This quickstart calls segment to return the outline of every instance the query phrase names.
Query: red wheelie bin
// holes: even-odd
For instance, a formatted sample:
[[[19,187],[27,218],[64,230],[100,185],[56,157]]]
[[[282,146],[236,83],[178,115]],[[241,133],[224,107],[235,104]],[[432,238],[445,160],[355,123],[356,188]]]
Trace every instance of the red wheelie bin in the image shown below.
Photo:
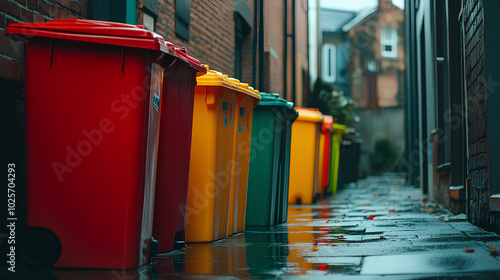
[[[178,60],[165,69],[163,84],[164,95],[162,99],[162,107],[158,154],[157,179],[156,183],[153,230],[153,237],[159,241],[159,252],[172,251],[176,241],[184,241],[185,231],[185,221],[189,176],[193,114],[194,94],[197,76],[206,73],[207,69],[199,63],[199,61],[187,55],[187,50],[183,48],[176,48],[175,50]]]

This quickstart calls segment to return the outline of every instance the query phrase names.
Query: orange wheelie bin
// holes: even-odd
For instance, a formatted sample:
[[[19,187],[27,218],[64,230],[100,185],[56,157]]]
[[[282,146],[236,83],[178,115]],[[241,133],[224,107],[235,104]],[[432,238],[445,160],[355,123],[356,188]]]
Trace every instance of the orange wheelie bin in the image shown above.
[[[315,196],[319,183],[318,173],[319,165],[318,167],[319,146],[320,126],[323,120],[323,116],[318,109],[310,108],[297,108],[296,109],[299,115],[292,126],[291,154],[290,165],[289,200],[289,204],[311,204],[315,200]]]

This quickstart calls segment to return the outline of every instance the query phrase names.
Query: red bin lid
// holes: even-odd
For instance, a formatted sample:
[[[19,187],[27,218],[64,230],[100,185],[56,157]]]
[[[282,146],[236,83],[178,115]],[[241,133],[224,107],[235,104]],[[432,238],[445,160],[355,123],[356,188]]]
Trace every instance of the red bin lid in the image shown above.
[[[326,133],[326,132],[331,130],[333,129],[334,119],[333,121],[333,116],[327,115],[323,115],[323,120],[322,131]]]
[[[206,68],[201,65],[199,61],[187,55],[187,52],[180,54],[172,43],[165,41],[162,36],[154,32],[147,30],[142,26],[113,22],[91,20],[71,19],[61,19],[57,20],[51,20],[44,23],[14,23],[9,25],[4,32],[12,37],[21,36],[28,39],[35,37],[41,37],[61,39],[122,46],[129,47],[155,50],[159,50],[179,58],[187,62],[198,71],[202,72],[206,72]]]

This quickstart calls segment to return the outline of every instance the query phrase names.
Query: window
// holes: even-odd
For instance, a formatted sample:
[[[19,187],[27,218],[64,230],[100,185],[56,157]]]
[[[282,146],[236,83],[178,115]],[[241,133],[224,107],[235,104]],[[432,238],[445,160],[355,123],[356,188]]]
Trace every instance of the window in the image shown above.
[[[142,24],[143,24],[145,28],[151,31],[155,31],[155,26],[156,20],[158,13],[158,0],[143,0],[142,13],[143,11],[143,20]]]
[[[132,24],[136,24],[136,4],[135,0],[89,0],[88,3],[88,17],[89,19],[109,21],[119,22]]]
[[[175,31],[178,36],[183,39],[189,41],[190,37],[189,26],[190,28],[190,9],[191,3],[190,5],[191,0],[175,0]]]
[[[366,65],[366,69],[370,72],[376,72],[378,71],[378,67],[377,63],[375,59],[369,59],[368,61],[367,59]]]
[[[398,38],[397,31],[396,29],[388,28],[383,28],[381,31],[381,54],[383,57],[390,58],[397,58],[397,48]]]
[[[322,74],[323,80],[324,82],[333,83],[336,81],[336,49],[335,45],[331,44],[324,44],[323,46],[322,57],[323,62],[322,65]]]
[[[149,13],[145,12],[143,14],[143,24],[146,29],[151,31],[155,31],[155,21],[154,17],[152,17]]]

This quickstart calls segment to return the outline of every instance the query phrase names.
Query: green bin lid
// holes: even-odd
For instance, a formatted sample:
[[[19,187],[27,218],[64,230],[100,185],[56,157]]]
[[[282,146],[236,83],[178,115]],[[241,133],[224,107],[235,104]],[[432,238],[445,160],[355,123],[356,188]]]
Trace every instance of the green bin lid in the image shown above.
[[[287,101],[279,97],[279,94],[275,93],[270,93],[260,92],[261,97],[261,101],[259,102],[259,106],[273,106],[288,107],[288,105]]]
[[[270,93],[260,92],[261,98],[262,98],[259,103],[258,106],[267,106],[272,107],[270,106],[279,107],[284,107],[287,111],[286,117],[293,122],[298,116],[298,112],[294,109],[294,106],[293,102],[288,102],[288,101],[284,99],[279,97],[279,94],[275,93]]]

